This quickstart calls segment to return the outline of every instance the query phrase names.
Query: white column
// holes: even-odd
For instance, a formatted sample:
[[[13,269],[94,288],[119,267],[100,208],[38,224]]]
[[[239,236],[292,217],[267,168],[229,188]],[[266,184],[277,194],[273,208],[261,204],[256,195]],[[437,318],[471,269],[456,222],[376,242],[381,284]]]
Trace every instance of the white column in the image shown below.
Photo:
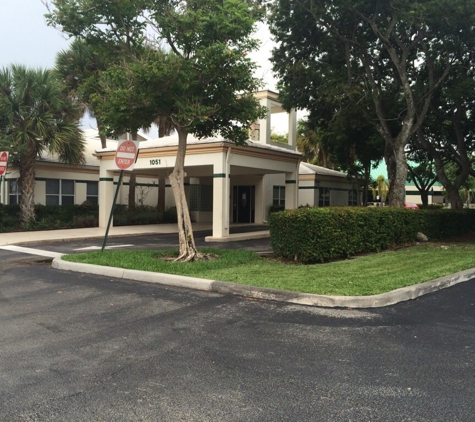
[[[260,130],[259,142],[266,144],[266,143],[270,143],[271,129],[271,101],[266,98],[260,100],[260,105],[267,107],[267,116],[263,119],[259,120]]]
[[[230,191],[230,167],[229,162],[226,162],[226,154],[222,154],[222,158],[220,163],[213,166],[213,229],[212,238],[218,238],[229,237],[229,224],[227,224],[227,218],[229,214],[229,200],[226,198]]]
[[[0,189],[1,193],[0,198],[0,203],[2,204],[6,204],[6,176],[4,175],[5,176],[0,176],[1,180],[1,184]]]
[[[266,218],[265,194],[264,181],[264,176],[262,176],[256,181],[255,188],[255,224],[262,224]]]
[[[291,173],[285,173],[286,180],[285,183],[285,209],[293,209],[297,208],[298,200],[298,164],[297,169]]]
[[[293,147],[294,150],[296,147],[296,143],[297,121],[297,116],[296,109],[293,108],[288,115],[288,144]]]
[[[99,186],[99,193],[98,197],[99,207],[99,227],[106,228],[108,223],[109,218],[113,201],[115,191],[114,180],[114,175],[113,171],[106,170],[100,169]]]

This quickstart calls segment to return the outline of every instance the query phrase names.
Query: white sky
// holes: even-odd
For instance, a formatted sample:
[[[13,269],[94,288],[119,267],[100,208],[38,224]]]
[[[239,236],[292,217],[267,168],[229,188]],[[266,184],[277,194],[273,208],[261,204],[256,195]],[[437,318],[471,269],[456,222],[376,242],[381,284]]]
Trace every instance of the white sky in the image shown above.
[[[70,42],[65,35],[53,28],[47,26],[44,16],[47,11],[41,0],[0,0],[0,67],[6,67],[13,63],[34,67],[49,68],[54,66],[56,54],[60,51],[68,48]],[[256,75],[264,80],[264,89],[276,90],[276,81],[273,77],[269,60],[273,43],[269,32],[266,26],[260,25],[256,35],[261,42],[260,50],[251,54],[250,57],[257,62],[260,67]],[[272,121],[275,133],[283,133],[287,131],[286,124],[280,122],[278,118]],[[95,123],[86,117],[83,121],[83,127],[95,127]],[[149,136],[156,136],[152,131]]]

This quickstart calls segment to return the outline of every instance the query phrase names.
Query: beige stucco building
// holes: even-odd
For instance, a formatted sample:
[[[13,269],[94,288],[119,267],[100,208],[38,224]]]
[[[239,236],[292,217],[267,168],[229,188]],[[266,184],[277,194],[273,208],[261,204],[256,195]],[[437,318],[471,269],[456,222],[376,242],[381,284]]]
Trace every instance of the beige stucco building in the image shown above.
[[[296,151],[296,112],[285,113],[278,100],[278,94],[270,91],[263,91],[256,94],[260,102],[268,111],[267,116],[251,127],[249,140],[245,146],[237,146],[222,137],[199,139],[189,135],[185,163],[185,189],[192,221],[212,223],[213,233],[209,240],[221,240],[229,237],[230,224],[248,223],[266,224],[271,206],[294,208],[301,206],[327,206],[356,205],[356,193],[354,183],[342,173],[301,162],[301,154]],[[35,194],[35,204],[80,204],[87,200],[99,204],[99,226],[106,227],[120,172],[116,167],[114,159],[118,140],[108,140],[106,149],[101,149],[97,131],[89,130],[84,132],[87,143],[86,164],[75,167],[57,163],[54,157],[38,157],[37,164]],[[157,206],[159,178],[166,179],[165,204],[167,208],[174,206],[173,193],[167,179],[175,164],[178,136],[171,136],[153,140],[141,135],[138,156],[133,171],[137,175],[136,204]],[[19,176],[18,169],[10,168],[2,187],[1,203],[17,203],[20,195],[17,182]],[[277,116],[288,121],[287,144],[271,142],[272,119]],[[118,203],[126,204],[128,200],[128,176],[131,172],[125,171],[124,182],[118,192]]]

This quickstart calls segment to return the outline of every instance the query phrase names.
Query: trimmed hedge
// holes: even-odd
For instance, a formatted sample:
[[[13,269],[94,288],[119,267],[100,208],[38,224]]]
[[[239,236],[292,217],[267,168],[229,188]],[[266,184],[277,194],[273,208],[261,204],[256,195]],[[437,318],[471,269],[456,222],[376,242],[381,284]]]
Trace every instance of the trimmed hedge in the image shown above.
[[[0,204],[0,232],[8,232],[28,230],[42,230],[71,228],[98,227],[98,206],[93,204],[53,206],[35,205],[36,221],[31,223],[26,227],[20,227],[19,217],[20,213],[20,209],[18,204],[5,205]],[[127,225],[157,224],[164,223],[173,223],[177,221],[176,212],[175,206],[170,208],[164,213],[160,213],[156,207],[146,206],[137,206],[134,212],[130,213],[125,205],[116,205],[114,212],[114,226]]]
[[[272,247],[277,256],[303,263],[327,262],[334,259],[345,258],[358,254],[379,251],[416,241],[417,232],[422,232],[432,239],[443,239],[462,235],[475,229],[475,210],[452,211],[448,210],[411,210],[391,208],[372,208],[336,207],[334,208],[304,208],[274,213],[270,214],[269,221]]]

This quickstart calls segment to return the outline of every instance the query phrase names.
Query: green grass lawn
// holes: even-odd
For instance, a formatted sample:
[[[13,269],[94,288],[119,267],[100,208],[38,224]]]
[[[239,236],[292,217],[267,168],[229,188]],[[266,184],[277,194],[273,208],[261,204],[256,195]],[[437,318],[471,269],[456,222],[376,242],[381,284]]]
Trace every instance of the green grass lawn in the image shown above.
[[[312,265],[298,265],[261,257],[253,252],[242,250],[204,249],[200,251],[218,255],[218,259],[191,263],[178,263],[162,260],[164,256],[176,255],[178,251],[114,251],[94,252],[64,256],[63,260],[124,268],[175,274],[231,282],[248,285],[319,294],[353,296],[369,295],[387,292],[402,287],[416,284],[467,269],[475,267],[475,243],[447,243],[421,244],[392,251],[387,251],[329,263]]]

